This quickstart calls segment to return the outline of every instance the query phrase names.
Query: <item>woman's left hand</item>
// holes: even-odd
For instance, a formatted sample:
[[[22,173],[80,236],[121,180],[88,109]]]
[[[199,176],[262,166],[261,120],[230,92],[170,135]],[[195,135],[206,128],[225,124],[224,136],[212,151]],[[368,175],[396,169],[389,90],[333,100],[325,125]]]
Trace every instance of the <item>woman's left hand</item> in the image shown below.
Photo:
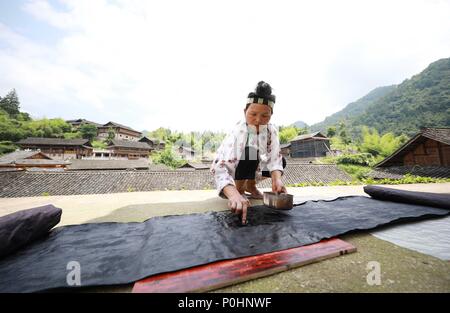
[[[276,193],[287,193],[287,191],[284,185],[283,184],[281,179],[277,178],[272,180],[272,191]]]

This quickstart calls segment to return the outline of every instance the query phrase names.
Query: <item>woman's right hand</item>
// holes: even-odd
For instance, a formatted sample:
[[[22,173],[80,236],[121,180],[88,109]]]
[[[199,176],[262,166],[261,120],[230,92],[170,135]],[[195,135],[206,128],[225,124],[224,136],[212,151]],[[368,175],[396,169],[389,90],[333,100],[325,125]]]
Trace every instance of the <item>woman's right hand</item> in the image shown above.
[[[240,194],[238,194],[231,197],[230,197],[228,202],[228,206],[232,212],[233,213],[240,215],[242,215],[242,223],[243,225],[247,224],[247,209],[250,204],[250,201],[244,196]]]

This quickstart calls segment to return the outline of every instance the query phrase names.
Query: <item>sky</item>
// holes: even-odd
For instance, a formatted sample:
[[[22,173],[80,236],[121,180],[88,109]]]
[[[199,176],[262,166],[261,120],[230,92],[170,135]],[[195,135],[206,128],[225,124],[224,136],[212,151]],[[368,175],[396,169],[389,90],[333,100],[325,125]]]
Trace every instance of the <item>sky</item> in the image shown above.
[[[140,1],[136,0],[0,0],[0,97],[15,87],[23,110],[38,118],[88,119],[100,123],[112,121],[127,125],[137,130],[153,130],[161,126],[180,131],[228,131],[242,118],[247,96],[261,79],[268,82],[277,98],[271,122],[277,125],[287,125],[299,120],[311,125],[340,110],[377,87],[400,83],[421,71],[438,59],[450,57],[450,1],[429,0],[425,1],[411,0],[341,1],[189,0]]]

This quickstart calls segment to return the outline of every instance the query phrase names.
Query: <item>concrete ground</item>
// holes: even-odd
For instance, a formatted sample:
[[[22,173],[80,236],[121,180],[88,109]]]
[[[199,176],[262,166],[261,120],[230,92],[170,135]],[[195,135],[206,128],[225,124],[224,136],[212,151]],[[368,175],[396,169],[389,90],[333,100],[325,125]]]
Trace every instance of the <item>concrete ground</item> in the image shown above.
[[[308,265],[277,274],[217,290],[214,292],[450,292],[450,262],[394,245],[363,232],[356,234],[340,236],[340,238],[356,246],[358,252]],[[155,216],[196,213],[201,212],[227,210],[227,201],[216,196],[215,190],[199,190],[195,191],[159,191],[96,195],[56,196],[20,198],[0,198],[0,216],[20,210],[47,204],[52,204],[63,209],[62,221],[58,226],[74,224],[98,222],[140,222]],[[363,186],[334,186],[330,187],[312,187],[288,188],[288,192],[295,196],[295,201],[315,199],[331,199],[339,196],[352,195],[364,195]],[[388,187],[409,190],[443,193],[450,191],[450,183],[430,184],[396,185]],[[371,261],[379,261],[381,272],[381,285],[370,286],[365,279],[369,271],[366,264]],[[131,292],[132,284],[119,286],[95,288],[86,288],[85,291],[106,292]],[[252,204],[261,204],[261,200],[252,200]]]

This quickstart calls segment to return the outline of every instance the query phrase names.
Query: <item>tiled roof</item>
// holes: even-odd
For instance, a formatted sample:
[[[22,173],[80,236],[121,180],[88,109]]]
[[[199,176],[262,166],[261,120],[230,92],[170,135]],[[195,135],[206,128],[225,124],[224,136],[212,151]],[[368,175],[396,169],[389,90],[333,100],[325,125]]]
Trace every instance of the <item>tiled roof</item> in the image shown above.
[[[0,164],[13,164],[15,161],[25,159],[33,156],[37,154],[42,154],[43,156],[43,153],[37,151],[33,151],[19,150],[20,151],[15,151],[4,155],[0,157]],[[46,156],[48,160],[50,158]]]
[[[313,163],[316,159],[315,157],[309,158],[297,158],[287,157],[286,160],[287,164],[309,164]]]
[[[69,164],[69,162],[62,160],[39,159],[22,159],[15,161],[16,166],[17,165],[22,165],[31,166],[36,165],[34,166],[45,165],[65,165]]]
[[[107,127],[110,126],[114,127],[118,127],[129,130],[134,132],[141,133],[141,132],[135,130],[130,127],[114,122],[111,121],[103,125],[103,127]]]
[[[149,150],[152,148],[146,142],[132,141],[120,140],[115,139],[111,140],[111,145],[108,147],[113,147],[113,146],[117,147],[130,148],[145,149]]]
[[[337,180],[344,181],[351,181],[352,179],[350,176],[341,170],[334,164],[291,164],[287,163],[287,165],[283,174],[282,179],[284,184],[309,183],[320,182],[325,183],[329,183],[333,182]],[[258,184],[258,186],[265,187],[271,187],[271,179],[266,179]]]
[[[86,124],[90,124],[94,125],[98,127],[104,125],[94,122],[84,119],[76,119],[74,120],[66,120],[67,123],[75,125]]]
[[[146,136],[141,137],[138,141],[141,142],[145,142],[150,141],[154,144],[159,144],[160,140],[155,138],[150,138]]]
[[[23,171],[25,170],[21,168],[9,167],[0,167],[0,172],[14,172]]]
[[[441,142],[445,144],[450,145],[450,127],[446,127],[448,128],[425,128],[421,130],[422,135],[428,138]]]
[[[190,152],[196,153],[194,149],[187,147],[186,147],[182,145],[182,146],[179,147],[179,149],[181,148],[183,150],[187,152],[192,153]]]
[[[203,169],[209,169],[211,165],[210,163],[201,163],[187,162],[187,163],[180,167],[181,168],[186,168]]]
[[[318,131],[318,132],[311,133],[307,134],[300,135],[291,140],[291,142],[294,141],[302,140],[307,139],[313,138],[320,139],[329,139]]]
[[[0,197],[12,197],[41,196],[44,192],[53,195],[99,194],[136,191],[167,190],[175,190],[186,189],[190,190],[215,189],[213,175],[207,170],[175,171],[117,171],[105,170],[103,171],[82,171],[50,172],[6,172],[0,173]],[[341,171],[334,165],[302,165],[298,164],[292,165],[288,164],[283,175],[283,183],[288,184],[307,182],[331,182],[339,179],[349,181],[350,177]],[[260,187],[271,187],[270,178],[258,183]]]
[[[24,170],[28,172],[64,172],[65,170],[64,168],[60,167],[28,167],[24,169]]]
[[[173,169],[163,164],[149,164],[149,171],[173,171]]]
[[[395,179],[399,179],[404,177],[404,175],[409,174],[416,176],[430,177],[437,178],[450,178],[450,167],[438,166],[397,166],[378,168],[375,169],[368,174],[368,176],[379,179],[388,178]]]
[[[72,163],[66,167],[69,170],[94,170],[113,169],[117,170],[118,169],[148,169],[149,165],[148,160],[144,159],[134,160],[98,160],[74,159],[69,161]]]
[[[89,140],[87,139],[71,139],[51,138],[29,137],[28,138],[20,140],[17,144],[37,145],[55,145],[70,146],[74,146],[89,145]]]
[[[0,166],[17,166],[24,165],[28,167],[31,166],[56,165],[65,165],[69,163],[61,160],[54,160],[49,157],[41,152],[35,151],[29,151],[19,150],[21,151],[16,151],[5,155],[0,158]],[[42,159],[34,158],[29,158],[38,154],[46,158]]]

